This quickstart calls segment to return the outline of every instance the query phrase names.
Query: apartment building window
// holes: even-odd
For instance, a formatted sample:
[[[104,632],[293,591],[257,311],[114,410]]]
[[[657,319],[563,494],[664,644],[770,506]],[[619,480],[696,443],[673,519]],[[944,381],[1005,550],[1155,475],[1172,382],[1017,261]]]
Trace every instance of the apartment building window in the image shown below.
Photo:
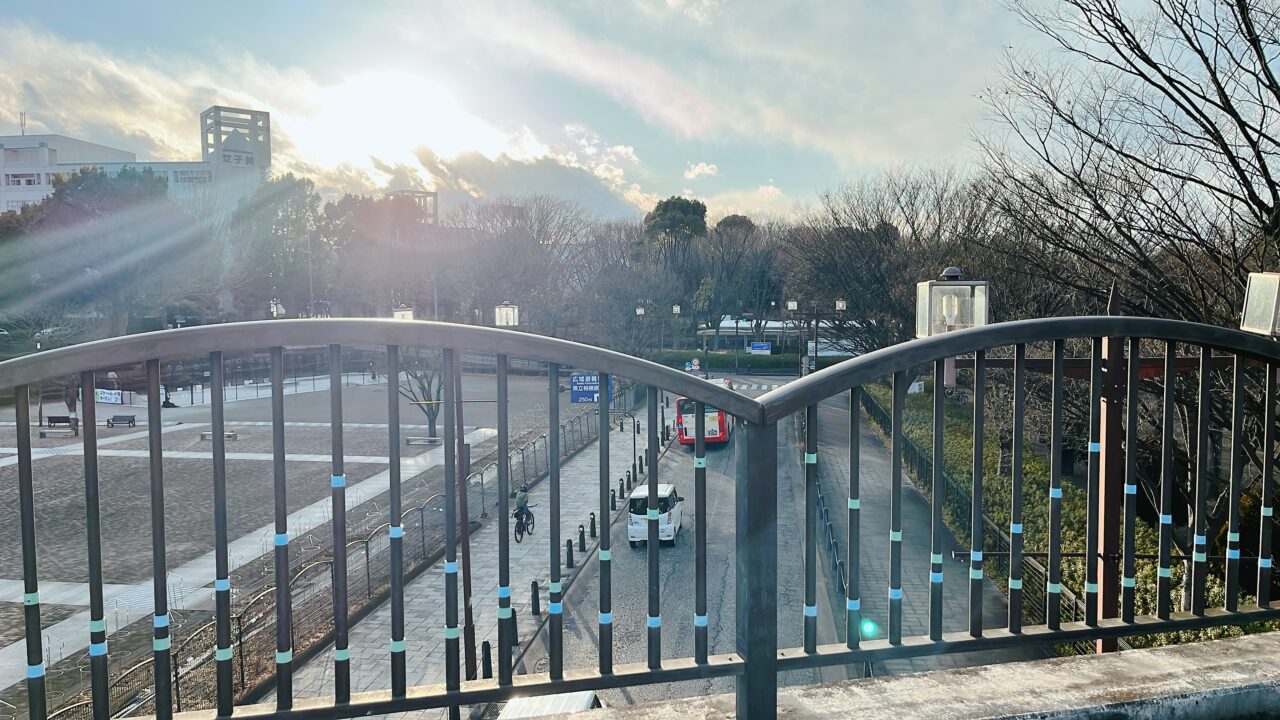
[[[41,184],[41,175],[38,173],[10,173],[5,175],[5,185],[10,186],[36,186]]]
[[[27,201],[18,200],[16,201],[8,201],[6,210],[10,211],[18,211],[30,203]]]

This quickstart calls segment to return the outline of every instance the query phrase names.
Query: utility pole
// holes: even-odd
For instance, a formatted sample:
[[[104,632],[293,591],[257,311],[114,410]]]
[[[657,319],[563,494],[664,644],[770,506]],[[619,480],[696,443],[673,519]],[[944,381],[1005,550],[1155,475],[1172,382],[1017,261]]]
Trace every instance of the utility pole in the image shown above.
[[[460,535],[463,570],[464,636],[464,650],[466,678],[470,680],[476,679],[476,659],[475,636],[471,598],[472,588],[472,572],[469,536],[469,522],[467,488],[466,478],[469,473],[469,447],[465,442],[463,417],[462,370],[463,370],[460,354],[455,380],[456,424],[458,471],[456,480],[460,514],[462,519]]]
[[[1125,436],[1123,406],[1125,395],[1126,366],[1122,338],[1103,338],[1103,377],[1100,408],[1099,489],[1098,497],[1089,499],[1097,504],[1098,524],[1097,546],[1098,550],[1099,618],[1118,618],[1120,587],[1119,576],[1120,534],[1124,516],[1124,497],[1125,471],[1124,448]],[[1114,638],[1096,640],[1096,652],[1114,652],[1118,647]],[[1116,315],[1118,308],[1118,292],[1113,282],[1108,302],[1107,315]],[[1136,358],[1129,358],[1129,362],[1138,362]]]

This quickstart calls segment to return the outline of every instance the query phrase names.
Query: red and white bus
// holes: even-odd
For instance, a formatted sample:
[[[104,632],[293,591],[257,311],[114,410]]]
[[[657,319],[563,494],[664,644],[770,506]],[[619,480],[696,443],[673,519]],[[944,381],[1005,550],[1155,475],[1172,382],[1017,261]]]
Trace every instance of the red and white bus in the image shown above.
[[[722,410],[711,406],[704,406],[705,424],[705,441],[707,445],[727,443],[732,429],[732,418]],[[693,447],[696,440],[696,424],[695,401],[680,396],[677,401],[677,438],[680,444]],[[732,380],[719,379],[711,381],[733,390]]]

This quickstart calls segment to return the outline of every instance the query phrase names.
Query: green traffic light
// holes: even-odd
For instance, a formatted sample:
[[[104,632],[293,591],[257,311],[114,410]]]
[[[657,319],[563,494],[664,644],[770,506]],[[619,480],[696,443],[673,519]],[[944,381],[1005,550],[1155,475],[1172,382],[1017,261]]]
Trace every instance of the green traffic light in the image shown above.
[[[878,631],[878,625],[872,619],[863,619],[860,626],[860,633],[864,638],[875,637]]]

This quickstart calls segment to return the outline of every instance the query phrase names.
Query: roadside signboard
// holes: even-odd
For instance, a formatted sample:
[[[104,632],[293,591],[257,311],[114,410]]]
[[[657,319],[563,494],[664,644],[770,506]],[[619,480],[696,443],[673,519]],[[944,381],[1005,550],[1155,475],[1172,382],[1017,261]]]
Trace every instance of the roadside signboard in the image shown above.
[[[750,349],[749,354],[761,354],[766,355],[771,354],[772,347],[772,343],[767,341],[764,342],[754,341],[750,343]]]
[[[95,388],[95,402],[105,404],[123,404],[123,392],[120,390],[113,390],[109,389]]]
[[[589,404],[598,403],[600,387],[599,374],[595,372],[577,372],[570,375],[570,404]],[[612,390],[612,376],[609,382]]]

